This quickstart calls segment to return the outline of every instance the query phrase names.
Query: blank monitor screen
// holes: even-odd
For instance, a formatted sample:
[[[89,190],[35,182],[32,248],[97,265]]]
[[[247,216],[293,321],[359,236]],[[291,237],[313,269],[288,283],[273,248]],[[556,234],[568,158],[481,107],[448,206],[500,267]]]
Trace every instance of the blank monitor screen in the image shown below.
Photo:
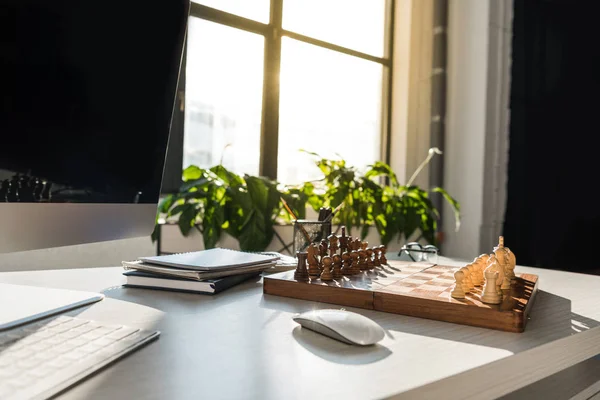
[[[16,202],[156,203],[159,195],[189,5],[188,1],[174,0],[133,1],[127,0],[83,1],[79,0],[0,0],[0,197],[0,201]]]

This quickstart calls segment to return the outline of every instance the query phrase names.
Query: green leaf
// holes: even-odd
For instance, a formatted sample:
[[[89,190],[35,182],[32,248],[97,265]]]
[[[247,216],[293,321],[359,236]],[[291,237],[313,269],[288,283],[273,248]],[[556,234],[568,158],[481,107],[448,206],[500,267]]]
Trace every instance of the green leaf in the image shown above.
[[[381,161],[377,161],[376,163],[370,166],[369,170],[365,173],[365,177],[370,180],[371,178],[381,176],[388,177],[393,186],[398,186],[398,182],[397,177],[389,165]]]
[[[182,173],[182,177],[184,181],[196,180],[200,178],[203,174],[204,170],[195,165],[191,165],[184,169]]]
[[[461,223],[460,214],[460,205],[457,200],[456,200],[451,196],[443,189],[440,187],[436,187],[431,191],[438,193],[440,193],[453,209],[455,218],[455,231],[458,231],[460,227],[460,221]]]
[[[244,186],[244,180],[238,175],[228,170],[223,166],[219,164],[211,168],[210,171],[212,172],[219,178],[228,186]]]
[[[167,213],[173,204],[175,199],[175,195],[168,195],[162,199],[161,200],[158,205],[158,213]]]
[[[179,216],[178,223],[181,233],[186,237],[193,226],[197,215],[195,206],[192,204],[184,204],[181,214]]]
[[[189,181],[186,181],[180,188],[180,192],[186,192],[193,188],[199,189],[204,188],[210,184],[214,184],[209,179],[205,177],[201,177],[201,178]]]
[[[222,233],[222,229],[225,219],[225,210],[218,201],[211,201],[206,208],[202,222],[203,229],[202,230],[204,246],[207,250],[215,247],[220,238]]]

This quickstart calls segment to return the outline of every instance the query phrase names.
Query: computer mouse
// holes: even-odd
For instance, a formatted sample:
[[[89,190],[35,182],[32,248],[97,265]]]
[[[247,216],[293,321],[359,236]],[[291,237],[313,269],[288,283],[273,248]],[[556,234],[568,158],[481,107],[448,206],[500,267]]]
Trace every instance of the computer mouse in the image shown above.
[[[381,326],[374,321],[360,314],[340,309],[322,309],[309,311],[295,316],[292,319],[303,327],[348,344],[365,346],[374,344],[384,338],[385,332]]]

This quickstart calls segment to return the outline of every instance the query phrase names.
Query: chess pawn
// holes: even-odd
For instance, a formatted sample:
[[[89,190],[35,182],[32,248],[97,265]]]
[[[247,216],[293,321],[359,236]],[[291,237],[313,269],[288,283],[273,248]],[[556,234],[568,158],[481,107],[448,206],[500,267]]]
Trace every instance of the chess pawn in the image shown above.
[[[482,254],[476,258],[477,262],[478,275],[480,283],[483,285],[485,281],[484,276],[484,271],[487,267],[487,265],[489,261],[490,255],[486,253]]]
[[[329,256],[332,257],[336,253],[339,248],[339,239],[337,235],[333,234],[331,234],[327,238],[329,242]]]
[[[374,253],[374,257],[373,261],[374,267],[378,267],[381,266],[380,256],[380,252],[381,250],[379,246],[377,246],[373,248]]]
[[[498,276],[495,278],[496,288],[498,295],[502,296],[502,292],[501,287],[504,277],[504,270],[502,266],[498,261],[494,254],[491,254],[488,262],[488,266],[486,269],[491,267],[494,271],[498,272]]]
[[[380,261],[381,265],[387,265],[388,263],[386,256],[387,248],[385,245],[381,245],[379,246],[381,254],[380,257]]]
[[[472,281],[470,279],[468,269],[465,267],[463,267],[459,269],[463,274],[462,285],[463,291],[468,294],[471,290],[472,285]]]
[[[317,277],[320,275],[321,271],[319,267],[319,259],[317,258],[318,252],[318,247],[314,244],[310,244],[307,248],[308,272],[311,277]]]
[[[294,274],[294,279],[298,281],[304,281],[308,280],[309,276],[306,267],[307,253],[305,252],[298,252],[296,253],[297,261],[297,267]]]
[[[332,273],[333,279],[340,279],[344,276],[343,275],[341,267],[342,263],[342,258],[339,254],[335,254],[333,257],[333,264]]]
[[[351,256],[349,252],[345,252],[341,255],[342,259],[342,268],[341,270],[343,275],[352,275],[352,261]]]
[[[368,268],[367,259],[367,255],[366,250],[361,248],[358,252],[359,256],[358,266],[361,271],[367,270]]]
[[[333,275],[331,270],[332,268],[332,258],[329,256],[324,256],[322,262],[323,266],[323,270],[321,274],[320,275],[320,279],[323,281],[332,281],[333,279]]]
[[[356,250],[351,250],[350,255],[352,260],[351,267],[352,275],[360,273],[359,258],[359,252]]]
[[[489,304],[500,304],[502,301],[501,296],[497,292],[497,286],[496,281],[499,274],[496,270],[497,266],[497,263],[493,263],[485,269],[484,274],[485,280],[485,284],[483,288],[483,292],[481,298],[481,302]]]
[[[463,273],[462,268],[460,269],[454,273],[455,280],[456,282],[454,288],[451,293],[451,297],[458,299],[464,299],[466,296],[465,290],[464,292],[463,287],[464,271]]]
[[[374,253],[373,249],[369,248],[365,249],[366,253],[367,259],[366,257],[367,264],[367,268],[368,270],[372,270],[374,267],[373,255]]]
[[[476,275],[476,269],[475,264],[471,263],[466,265],[466,269],[467,268],[469,272],[469,276],[472,284],[471,289],[472,290],[477,286],[481,286],[481,284],[478,279]]]

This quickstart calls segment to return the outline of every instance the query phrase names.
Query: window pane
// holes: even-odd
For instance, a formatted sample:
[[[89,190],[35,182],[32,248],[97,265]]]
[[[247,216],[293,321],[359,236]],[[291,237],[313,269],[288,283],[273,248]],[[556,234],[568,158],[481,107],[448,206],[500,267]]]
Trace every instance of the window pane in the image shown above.
[[[270,15],[270,0],[192,0],[196,3],[201,4],[230,13],[268,24]]]
[[[284,29],[366,53],[380,57],[384,56],[385,8],[385,0],[284,0],[283,25]]]
[[[258,174],[259,169],[260,135],[262,100],[264,38],[261,36],[194,18],[190,18],[188,30],[188,47],[187,52],[184,145],[183,168],[193,164],[202,167],[210,167],[219,163],[222,157],[224,166],[238,173]]]
[[[283,37],[282,48],[278,171],[278,181],[293,184],[322,177],[311,156],[298,150],[303,149],[328,157],[336,157],[336,152],[351,165],[362,168],[380,159],[381,127],[382,65]]]

